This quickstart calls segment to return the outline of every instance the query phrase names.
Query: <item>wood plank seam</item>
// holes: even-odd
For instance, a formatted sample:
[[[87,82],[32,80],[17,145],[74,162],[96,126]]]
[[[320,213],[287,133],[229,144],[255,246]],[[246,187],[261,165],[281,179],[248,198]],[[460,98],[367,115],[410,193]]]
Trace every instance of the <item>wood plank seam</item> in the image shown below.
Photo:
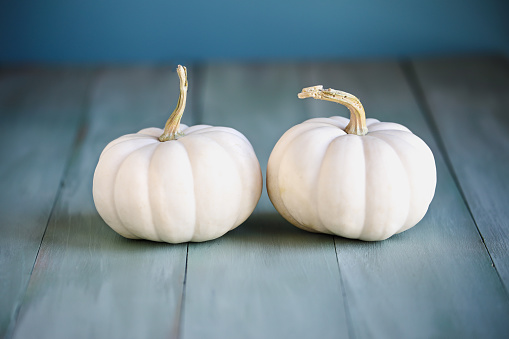
[[[438,128],[437,123],[431,113],[431,108],[426,97],[423,86],[419,80],[414,64],[409,60],[400,60],[400,66],[404,75],[415,98],[417,104],[421,110],[428,126],[434,135],[438,147],[443,156],[446,165],[453,179],[464,202],[469,214],[472,219],[477,231],[486,251],[488,254],[492,265],[495,269],[500,280],[503,281],[496,266],[475,218],[458,177]],[[504,283],[503,285],[507,293],[509,293],[507,287]]]
[[[355,339],[356,337],[354,329],[353,322],[350,311],[348,300],[348,296],[346,291],[345,284],[343,279],[341,267],[339,261],[339,254],[337,250],[336,240],[337,236],[331,236],[333,239],[334,249],[336,256],[336,260],[338,268],[338,272],[340,283],[341,291],[343,298],[343,302],[345,311],[345,315],[347,324],[347,331],[349,339]]]
[[[65,184],[65,179],[67,176],[72,163],[81,149],[87,130],[88,123],[87,119],[93,91],[94,85],[97,80],[100,76],[100,71],[97,70],[92,72],[83,102],[83,107],[74,139],[72,147],[70,149],[61,178],[59,182],[59,186],[47,219],[44,231],[40,240],[36,255],[29,274],[30,278],[28,280],[21,298],[20,299],[20,303],[16,306],[14,320],[8,327],[5,338],[11,338],[18,322],[20,311],[24,302],[28,287],[34,270],[39,257],[40,251],[51,219],[54,213],[56,205],[60,198],[62,190]]]
[[[187,243],[186,252],[185,267],[184,272],[183,285],[180,302],[179,309],[179,313],[175,319],[176,323],[175,329],[174,338],[180,339],[182,336],[182,328],[185,304],[186,289],[187,277],[188,266],[189,250],[189,243]]]

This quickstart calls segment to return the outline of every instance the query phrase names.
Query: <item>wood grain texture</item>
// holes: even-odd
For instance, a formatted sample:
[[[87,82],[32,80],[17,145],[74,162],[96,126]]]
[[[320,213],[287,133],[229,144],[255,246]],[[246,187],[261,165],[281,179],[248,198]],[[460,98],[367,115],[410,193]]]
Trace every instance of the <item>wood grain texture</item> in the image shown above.
[[[345,287],[347,302],[352,321],[352,332],[355,338],[456,337],[502,337],[509,332],[509,299],[478,233],[474,223],[437,146],[434,138],[398,65],[392,62],[382,63],[359,63],[311,65],[308,70],[309,85],[320,84],[349,92],[359,97],[365,108],[367,117],[400,123],[408,127],[428,144],[435,155],[438,180],[436,193],[427,214],[421,222],[413,228],[382,242],[367,243],[340,238],[335,239],[340,270]],[[312,116],[346,115],[348,111],[336,105],[308,99],[306,103]],[[460,138],[458,144],[468,142]]]
[[[38,69],[25,69],[1,70],[0,76],[0,254],[0,338],[8,335],[13,329],[18,311],[29,280],[39,247],[67,165],[82,117],[92,72],[88,70],[79,71]]]
[[[164,67],[116,68],[103,72],[96,80],[89,106],[83,139],[76,149],[57,203],[42,244],[14,334],[14,338],[159,338],[177,337],[179,328],[182,291],[185,270],[187,246],[128,240],[114,233],[97,214],[92,199],[92,177],[100,153],[107,143],[123,134],[134,132],[146,127],[163,125],[178,97],[178,77],[172,69]],[[191,121],[192,113],[185,118]]]
[[[428,106],[459,184],[480,232],[507,290],[509,290],[509,136],[509,63],[507,59],[495,58],[465,58],[459,59],[416,61],[414,65],[420,87],[424,89],[424,99]]]
[[[248,220],[238,228],[219,239],[206,243],[190,244],[183,319],[182,338],[328,338],[347,337],[348,330],[339,274],[332,237],[304,232],[292,226],[276,213],[264,191],[259,207]],[[246,135],[253,145],[264,170],[271,150],[284,131],[304,118],[304,110],[296,97],[302,86],[299,79],[300,73],[297,65],[211,65],[204,70],[202,93],[203,121],[210,124],[234,127]]]

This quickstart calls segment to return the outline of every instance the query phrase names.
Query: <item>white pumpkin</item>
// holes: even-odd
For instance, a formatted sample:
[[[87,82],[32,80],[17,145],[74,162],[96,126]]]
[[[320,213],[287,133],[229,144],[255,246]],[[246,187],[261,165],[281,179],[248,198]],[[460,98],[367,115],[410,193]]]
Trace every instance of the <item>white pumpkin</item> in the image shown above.
[[[270,199],[279,213],[292,224],[305,230],[338,235],[344,237],[369,241],[383,240],[414,226],[423,218],[434,195],[436,183],[436,171],[434,157],[428,146],[407,128],[399,124],[380,122],[375,119],[366,119],[362,105],[356,97],[347,93],[330,89],[324,90],[322,86],[304,88],[298,98],[311,97],[340,103],[350,108],[351,120],[341,117],[311,119],[289,129],[278,141],[269,158],[267,170],[267,188]]]
[[[178,73],[181,81],[179,101],[164,130],[157,128],[144,129],[134,134],[125,135],[109,143],[101,154],[93,179],[93,198],[97,210],[106,223],[119,234],[127,238],[177,243],[191,241],[199,242],[217,238],[241,224],[253,211],[261,195],[262,187],[262,176],[259,163],[251,145],[244,135],[231,128],[200,125],[189,127],[180,124],[185,105],[187,89],[187,73],[185,67],[179,66]]]

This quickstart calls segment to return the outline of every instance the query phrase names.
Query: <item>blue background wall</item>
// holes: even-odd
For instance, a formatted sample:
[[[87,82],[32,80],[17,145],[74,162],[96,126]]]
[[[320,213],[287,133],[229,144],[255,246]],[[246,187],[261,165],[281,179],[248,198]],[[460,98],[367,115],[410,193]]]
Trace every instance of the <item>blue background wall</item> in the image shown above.
[[[509,54],[509,1],[495,0],[476,0],[340,1],[299,0],[219,1],[196,0],[178,1],[150,0],[81,0],[0,0],[0,62],[7,63],[25,62],[76,63],[115,62],[155,62],[171,60],[294,59],[364,58],[414,56],[488,52]]]

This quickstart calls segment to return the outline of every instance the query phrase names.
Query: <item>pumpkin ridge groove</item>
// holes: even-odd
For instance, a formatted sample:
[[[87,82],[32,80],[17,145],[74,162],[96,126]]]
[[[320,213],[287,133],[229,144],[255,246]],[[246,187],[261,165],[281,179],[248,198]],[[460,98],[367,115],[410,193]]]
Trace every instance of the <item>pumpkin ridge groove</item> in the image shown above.
[[[291,219],[292,220],[288,220],[293,224],[298,224],[294,226],[296,226],[302,229],[312,232],[312,229],[311,229],[306,226],[305,226],[299,221],[291,214],[289,209],[288,209],[282,196],[282,194],[280,194],[280,198],[282,206],[284,209],[286,213]],[[278,177],[277,188],[279,191],[279,178],[281,175],[281,164],[288,154],[286,150],[295,139],[295,138],[299,136],[301,134],[299,134],[293,138],[290,142],[287,142],[285,149],[281,152],[282,154],[279,160],[278,173]]]
[[[237,170],[235,173],[240,173],[239,169],[239,165],[236,160],[227,150],[223,145],[212,137],[207,135],[203,135],[203,137],[207,139],[211,142],[217,145],[224,153],[228,158],[230,158],[235,165]],[[239,212],[236,218],[234,223],[228,227],[228,231],[227,232],[231,230],[235,228],[236,224],[241,217],[242,212],[242,208],[239,207],[243,206],[244,199],[244,195],[240,193],[239,205],[237,209]],[[244,192],[244,188],[243,181],[237,174],[237,178],[240,183],[240,185],[243,189]],[[230,133],[231,135],[235,135],[236,134]]]
[[[138,238],[138,237],[125,227],[120,217],[120,215],[115,197],[115,193],[118,181],[118,174],[120,169],[128,157],[129,157],[130,153],[128,155],[124,157],[120,163],[115,173],[115,176],[113,181],[112,190],[112,195],[111,199],[116,218],[119,221],[118,226],[123,229],[124,232],[128,234],[134,238]]]
[[[297,134],[296,138],[301,137],[309,133],[315,133],[319,130],[326,129],[331,129],[338,132],[339,134],[334,136],[330,141],[322,157],[320,167],[317,173],[320,173],[321,168],[327,152],[333,141],[339,138],[347,135],[342,129],[337,126],[330,124],[324,123],[323,126],[315,126],[309,127],[303,132]],[[324,233],[331,232],[329,228],[325,226],[320,217],[319,209],[316,207],[316,216],[322,227],[319,227],[327,231]],[[298,222],[304,229],[313,232],[317,232],[314,226],[310,227],[306,225],[305,226],[302,222]],[[310,124],[314,125],[317,122],[304,122],[301,124]],[[289,144],[291,143],[296,139],[292,139],[292,140]],[[316,189],[314,195],[317,196]],[[321,123],[317,123],[321,125]],[[345,134],[341,134],[342,132]],[[286,151],[284,154],[286,155]]]
[[[366,182],[365,191],[365,199],[367,203],[368,200],[367,198],[369,193],[368,191],[368,187],[369,187],[371,183],[368,183],[368,162],[367,160],[368,158],[365,151],[364,151],[365,167],[365,184]],[[380,141],[381,142],[385,145],[388,145],[392,150],[392,147],[386,143],[385,143],[378,138],[372,134],[370,135],[366,135],[364,140],[368,140],[368,139],[372,140],[373,143]],[[365,214],[364,212],[365,217],[367,215],[367,211],[373,210],[374,208],[366,203],[365,208]],[[379,227],[377,225],[372,225],[368,230],[375,230]],[[386,226],[383,227],[381,234],[385,234],[386,230]],[[366,219],[364,222],[363,233],[364,233],[366,226]],[[365,150],[367,146],[363,144],[364,150]],[[377,239],[380,238],[380,235],[378,235]]]
[[[428,149],[431,153],[431,151],[427,145],[420,137],[416,135],[411,132],[408,132],[396,130],[396,133],[390,133],[384,132],[387,130],[382,130],[384,131],[377,131],[376,133],[384,136],[388,136],[392,137],[397,138],[399,142],[404,143],[409,147],[416,149],[418,148],[417,144],[421,145]],[[409,142],[407,139],[402,137],[402,135],[405,135],[409,133],[416,141],[416,143]],[[399,231],[397,233],[403,232],[404,231],[414,226],[414,225],[407,226],[407,221],[409,220],[405,220],[405,225],[401,227]],[[428,202],[428,209],[429,207],[429,203],[432,201]]]
[[[320,208],[320,203],[319,199],[320,195],[320,189],[321,185],[319,185],[321,180],[324,163],[325,158],[327,157],[330,149],[335,141],[344,135],[342,135],[334,137],[332,140],[330,140],[328,145],[322,157],[316,178],[315,185],[318,188],[314,192],[314,200],[316,204],[315,209],[317,212],[317,218],[320,223],[322,227],[320,227],[324,229],[331,234],[335,234],[323,221],[321,217]]]
[[[245,191],[246,189],[244,182],[241,178],[244,177],[244,173],[243,169],[239,164],[236,158],[231,155],[229,151],[225,153],[231,158],[233,163],[235,163],[236,169],[237,169],[236,173],[240,173],[239,181],[242,187],[242,191]],[[231,231],[233,229],[241,223],[243,222],[241,220],[243,216],[242,214],[243,210],[242,208],[238,208],[238,214],[236,219],[234,223],[230,228]],[[244,206],[244,205],[248,203],[246,201],[247,195],[245,195],[241,194],[241,198],[240,200],[241,202],[240,207]]]
[[[274,186],[276,190],[280,190],[280,185],[279,180],[281,168],[281,163],[286,153],[286,151],[290,146],[293,141],[299,136],[298,130],[303,123],[291,127],[283,136],[287,135],[288,131],[296,131],[289,141],[284,140],[286,144],[282,150],[279,150],[280,157],[272,161],[276,161],[277,167],[277,174],[273,179],[277,180]],[[291,220],[287,220],[297,227],[301,228],[300,224],[290,213],[286,206],[281,194],[276,193],[273,195],[279,195],[281,205],[279,208],[283,209],[285,213]],[[269,163],[274,157],[274,151],[283,137],[281,137],[276,144],[273,149],[269,158]],[[273,202],[271,197],[269,194],[269,198],[274,206],[276,208],[275,199]],[[268,174],[266,183],[268,185]],[[269,190],[267,185],[267,195]],[[278,213],[283,214],[279,211],[278,209]]]
[[[394,148],[390,141],[385,140],[387,137],[392,136],[392,134],[382,133],[378,133],[383,135],[382,139],[377,135],[377,139],[381,141],[390,147],[396,155],[400,165],[404,170],[408,191],[409,196],[408,199],[408,205],[406,211],[406,215],[404,219],[404,223],[398,229],[394,234],[398,233],[402,229],[406,227],[410,213],[411,204],[413,193],[412,188],[408,174],[408,170],[403,161],[400,154],[396,148]],[[398,140],[405,140],[402,138],[398,137]],[[408,144],[408,142],[404,142]]]
[[[194,223],[192,223],[193,227],[193,231],[189,234],[191,234],[191,238],[186,241],[188,242],[193,240],[195,236],[196,230],[199,227],[197,203],[196,185],[195,180],[193,166],[193,162],[191,161],[190,154],[187,149],[186,144],[177,140],[183,147],[185,151],[185,153],[187,157],[187,161],[189,162],[190,166],[189,166],[191,173],[190,177],[193,178],[191,182],[193,186],[193,193],[194,209]]]
[[[152,165],[154,156],[158,149],[164,145],[161,144],[157,144],[151,154],[148,162],[147,175],[148,175],[147,182],[147,198],[149,203],[150,209],[150,215],[151,223],[154,233],[157,237],[157,241],[161,241],[163,240],[159,231],[159,225],[156,225],[154,218],[154,206],[151,187],[152,187],[151,183],[152,183],[154,179],[154,175],[153,175],[151,170],[153,166]],[[157,190],[160,187],[155,186]],[[159,179],[159,176],[156,177]]]
[[[120,162],[115,172],[115,175],[113,181],[110,199],[112,202],[113,207],[112,209],[115,215],[116,220],[118,221],[118,226],[125,232],[123,233],[129,234],[130,237],[135,239],[140,238],[125,227],[120,217],[120,216],[115,198],[115,190],[117,183],[118,173],[123,164],[132,152],[129,152]],[[121,143],[134,140],[139,138],[129,139],[116,144],[111,147],[115,147]],[[136,149],[143,147],[148,145],[143,145]]]
[[[327,139],[319,137],[320,136],[316,131],[325,129],[330,130],[337,130],[337,127],[332,125],[316,127],[312,125],[303,132],[295,133],[297,135],[286,145],[288,146],[295,142],[301,142],[298,138],[304,138],[310,134],[308,142],[310,144],[316,143],[319,138],[321,143],[322,141]],[[308,218],[307,222],[304,220],[299,220],[298,223],[306,230],[312,230],[315,229],[314,220],[321,224],[321,222],[318,209],[314,209],[314,213],[311,214],[311,218]],[[315,192],[306,197],[305,205],[310,205],[316,207],[316,200],[314,199],[316,196],[316,189]],[[288,155],[285,148],[284,155],[280,160],[281,164]],[[328,229],[319,225],[317,226],[321,229],[320,232],[324,229],[326,234]],[[333,135],[335,136],[329,137],[328,143],[329,145],[331,140],[337,137],[337,135]],[[322,163],[325,155],[325,150],[321,157]],[[313,153],[314,154],[318,152],[309,152],[309,151],[305,154]],[[297,220],[297,218],[292,215],[293,219]],[[315,177],[317,173],[318,173],[315,169]],[[313,135],[317,133],[318,137]],[[316,180],[312,184],[316,184]]]
[[[362,223],[362,226],[358,235],[357,238],[360,238],[364,233],[366,225],[366,213],[368,209],[367,203],[368,187],[368,179],[367,162],[366,151],[365,142],[370,136],[368,131],[368,135],[366,135],[361,138],[361,142],[360,144],[362,148],[363,157],[364,161],[364,196],[362,200],[365,202],[364,205],[364,211],[362,215],[364,216],[364,219]]]
[[[127,227],[122,219],[118,210],[118,206],[116,202],[115,196],[116,188],[118,184],[118,176],[121,169],[125,164],[126,160],[139,151],[147,147],[152,146],[155,144],[153,143],[149,143],[151,144],[144,145],[132,151],[123,159],[118,168],[116,172],[113,188],[113,203],[116,215],[118,216],[120,223],[123,229],[128,231],[127,233],[131,234],[136,238],[134,239],[139,239],[141,238],[137,233],[132,231],[131,229]]]

